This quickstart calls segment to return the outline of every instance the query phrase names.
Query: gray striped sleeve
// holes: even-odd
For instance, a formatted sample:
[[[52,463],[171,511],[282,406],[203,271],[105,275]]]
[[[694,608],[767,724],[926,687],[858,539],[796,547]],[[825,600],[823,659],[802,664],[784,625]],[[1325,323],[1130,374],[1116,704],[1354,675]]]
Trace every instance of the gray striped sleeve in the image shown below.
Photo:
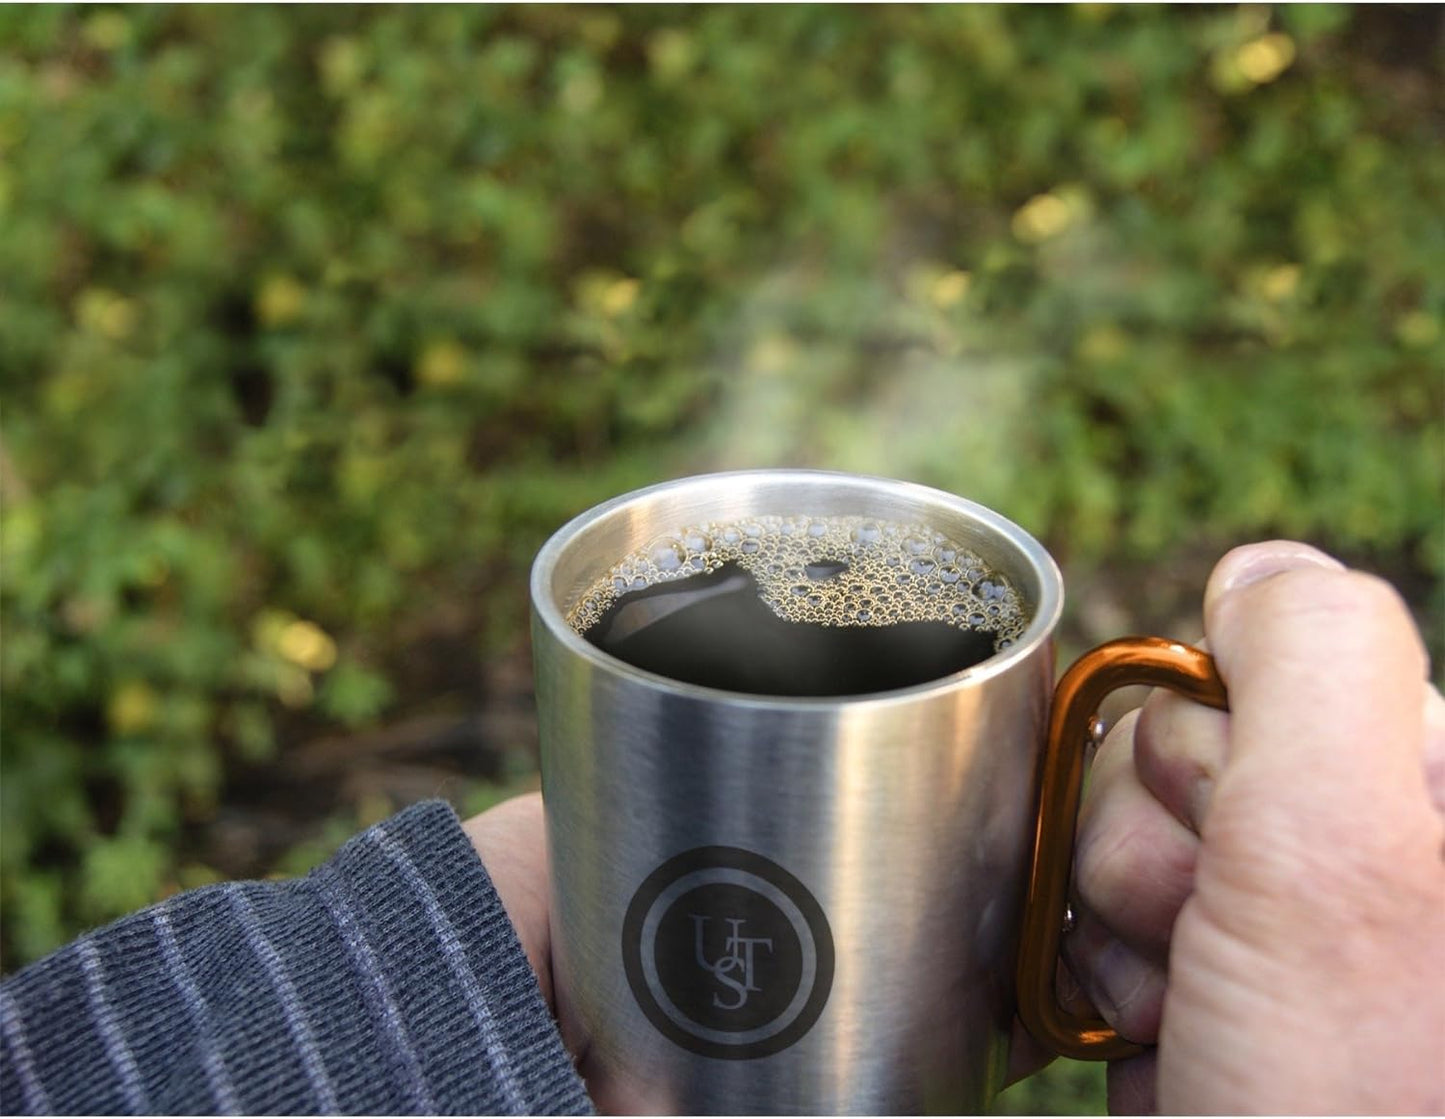
[[[76,946],[85,983],[90,1012],[102,1038],[105,1056],[116,1070],[129,1110],[132,1114],[144,1114],[150,1111],[134,1055],[126,1039],[124,1024],[113,1009],[106,993],[104,970],[94,939],[84,937]]]
[[[534,976],[504,910],[480,862],[446,854],[470,843],[454,814],[433,802],[402,814],[362,835],[332,861],[327,871],[347,883],[358,927],[365,929],[378,969],[392,980],[394,999],[440,1108],[450,1110],[460,1098],[469,1114],[590,1114],[593,1109],[541,996]],[[391,869],[391,887],[384,892],[359,888],[357,877],[379,861]],[[411,982],[396,982],[396,975],[405,974]]]
[[[94,933],[0,983],[0,1104],[8,1113],[153,1113],[581,1114],[592,1109],[502,906],[455,815],[442,802],[426,802],[359,836],[305,880],[212,886],[185,894]]]
[[[268,980],[278,997],[287,1030],[301,1058],[304,1070],[320,1110],[328,1115],[338,1111],[337,1098],[322,1055],[314,1038],[306,1004],[300,999],[280,955],[259,923],[242,886],[228,887],[229,899],[247,943],[260,961]]]
[[[316,877],[321,897],[338,929],[366,998],[371,1014],[388,1041],[396,1063],[396,1080],[414,1104],[417,1113],[434,1114],[438,1109],[429,1087],[406,1023],[397,1005],[389,983],[364,930],[351,910],[345,885],[327,867]]]
[[[501,1039],[490,1000],[476,976],[455,931],[434,894],[402,846],[390,836],[383,825],[373,829],[371,835],[386,856],[402,873],[420,898],[434,937],[459,985],[468,1009],[475,1023],[490,1065],[496,1071],[497,1085],[510,1114],[520,1115],[528,1113],[510,1057]]]
[[[7,992],[0,989],[0,1035],[7,1051],[3,1069],[5,1077],[0,1083],[0,1106],[6,1113],[19,1109],[31,1114],[48,1114],[56,1111],[36,1073],[34,1060],[27,1041],[21,1012]],[[14,1090],[8,1083],[12,1073],[15,1081]],[[18,1099],[19,1108],[13,1106]]]
[[[237,1115],[241,1110],[224,1059],[218,1050],[208,1010],[176,942],[174,931],[165,905],[156,906],[151,914],[161,952],[165,970],[180,992],[194,1032],[208,1089],[219,1112]]]

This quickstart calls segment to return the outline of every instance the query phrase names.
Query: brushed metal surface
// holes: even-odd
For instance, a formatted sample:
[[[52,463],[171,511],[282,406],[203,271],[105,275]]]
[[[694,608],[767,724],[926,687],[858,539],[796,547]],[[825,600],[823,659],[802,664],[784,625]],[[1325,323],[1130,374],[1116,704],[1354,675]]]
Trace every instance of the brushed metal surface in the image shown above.
[[[1040,544],[999,515],[960,498],[907,483],[811,471],[757,471],[698,477],[653,487],[600,506],[565,525],[539,553],[532,574],[534,645],[551,868],[555,977],[565,1034],[589,1039],[584,1072],[600,1107],[635,1113],[907,1113],[982,1110],[999,1086],[1012,1016],[1015,949],[1034,818],[1036,759],[1045,728],[1053,668],[1051,635],[1063,602],[1058,570]],[[565,611],[598,573],[660,534],[689,524],[768,513],[866,516],[928,523],[1003,571],[1023,593],[1031,621],[1015,647],[961,673],[918,687],[840,700],[758,697],[682,684],[632,667],[600,651],[566,626]],[[623,969],[623,926],[629,904],[645,879],[672,856],[709,844],[743,849],[776,863],[803,884],[820,905],[831,931],[834,969],[828,1000],[802,1038],[772,1055],[733,1060],[694,1052],[664,1035],[643,1011]]]

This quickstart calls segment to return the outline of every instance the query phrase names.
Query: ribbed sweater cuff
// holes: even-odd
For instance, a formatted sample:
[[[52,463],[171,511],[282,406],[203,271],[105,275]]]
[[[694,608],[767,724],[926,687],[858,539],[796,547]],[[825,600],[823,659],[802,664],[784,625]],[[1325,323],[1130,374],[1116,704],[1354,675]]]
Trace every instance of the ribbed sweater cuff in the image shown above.
[[[497,893],[454,812],[440,800],[420,803],[353,839],[315,877],[333,876],[349,884],[359,920],[377,930],[372,941],[404,978],[408,993],[420,1004],[414,1010],[426,1025],[412,1031],[419,1058],[434,1054],[433,1095],[442,1110],[478,1113],[545,1114],[590,1114],[593,1109],[538,988],[536,978]],[[378,856],[390,871],[378,876]]]

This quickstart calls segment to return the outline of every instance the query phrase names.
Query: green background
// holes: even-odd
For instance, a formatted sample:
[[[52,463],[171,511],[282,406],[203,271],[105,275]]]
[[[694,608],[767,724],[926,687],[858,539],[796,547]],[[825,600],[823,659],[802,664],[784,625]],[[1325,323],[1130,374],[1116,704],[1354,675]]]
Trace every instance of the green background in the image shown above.
[[[587,505],[637,485],[709,469],[790,464],[866,471],[930,483],[993,505],[1041,537],[1063,564],[1071,594],[1062,652],[1134,629],[1197,637],[1198,595],[1211,564],[1230,545],[1275,534],[1306,539],[1392,579],[1409,598],[1438,662],[1442,640],[1445,300],[1445,133],[1439,9],[1261,6],[1073,7],[0,8],[0,608],[0,809],[0,963],[14,968],[94,924],[205,880],[302,871],[357,827],[430,794],[472,811],[536,781],[525,628],[527,562],[546,534]],[[1101,1107],[1098,1071],[1066,1065],[1004,1097],[1005,1108],[1068,1111]]]

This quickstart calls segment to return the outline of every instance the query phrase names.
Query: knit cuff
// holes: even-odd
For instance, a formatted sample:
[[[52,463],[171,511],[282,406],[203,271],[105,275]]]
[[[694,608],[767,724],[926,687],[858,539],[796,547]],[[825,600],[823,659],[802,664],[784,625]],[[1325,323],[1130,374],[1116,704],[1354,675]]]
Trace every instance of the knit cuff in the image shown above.
[[[408,1031],[439,1110],[475,1113],[590,1114],[594,1110],[541,994],[535,976],[492,882],[452,809],[440,799],[415,805],[349,841],[317,875],[342,882],[381,970],[396,977],[393,985],[404,1017],[418,1024]],[[377,873],[378,859],[392,871],[384,876]]]

